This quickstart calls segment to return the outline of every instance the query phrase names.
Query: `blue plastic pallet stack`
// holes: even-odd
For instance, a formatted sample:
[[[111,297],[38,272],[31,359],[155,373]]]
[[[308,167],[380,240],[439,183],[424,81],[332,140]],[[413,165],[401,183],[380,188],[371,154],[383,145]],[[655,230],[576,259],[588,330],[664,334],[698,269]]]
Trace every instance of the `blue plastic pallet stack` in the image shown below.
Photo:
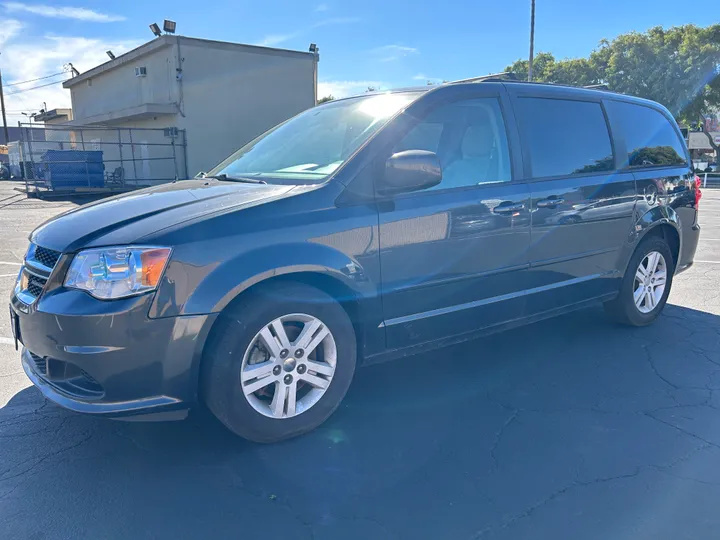
[[[69,189],[85,187],[104,187],[104,174],[103,151],[57,150],[48,150],[41,157],[43,176],[52,189]]]

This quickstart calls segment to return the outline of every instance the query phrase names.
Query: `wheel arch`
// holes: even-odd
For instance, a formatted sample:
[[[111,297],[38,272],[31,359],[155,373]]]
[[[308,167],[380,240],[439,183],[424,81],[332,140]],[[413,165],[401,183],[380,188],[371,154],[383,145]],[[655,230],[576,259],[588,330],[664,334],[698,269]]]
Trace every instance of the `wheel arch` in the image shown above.
[[[667,243],[671,250],[674,260],[674,266],[677,267],[682,246],[681,222],[679,217],[672,207],[663,205],[657,205],[650,209],[636,222],[635,227],[638,236],[632,251],[634,252],[638,245],[647,237],[655,236],[663,239]]]
[[[374,327],[368,321],[368,312],[369,308],[361,295],[343,280],[326,272],[315,270],[290,271],[259,279],[241,290],[223,306],[217,316],[208,321],[208,327],[205,331],[207,337],[200,352],[196,357],[195,365],[193,366],[194,378],[197,384],[198,393],[201,387],[202,364],[206,359],[206,355],[223,324],[223,316],[238,308],[247,297],[255,292],[283,283],[300,283],[317,289],[327,294],[337,301],[347,314],[355,332],[358,362],[362,363],[368,341],[372,339],[368,331]]]
[[[359,293],[338,277],[325,272],[310,270],[299,270],[292,272],[287,272],[261,279],[244,288],[227,303],[220,312],[220,316],[232,311],[242,304],[243,299],[254,292],[267,288],[279,283],[299,283],[313,287],[327,294],[337,301],[344,309],[356,329],[356,334],[360,334],[356,325],[360,324],[362,315],[361,299]]]
[[[668,245],[673,256],[673,265],[675,269],[677,266],[680,252],[681,236],[677,227],[669,222],[665,222],[663,223],[659,223],[651,228],[642,236],[641,241],[650,237],[657,237],[663,239]]]
[[[655,205],[634,221],[633,227],[627,243],[621,248],[617,269],[623,276],[626,271],[631,259],[641,242],[647,237],[656,236],[661,238],[668,243],[674,258],[674,265],[677,269],[678,258],[682,248],[682,239],[680,219],[675,211],[671,207],[663,205]]]

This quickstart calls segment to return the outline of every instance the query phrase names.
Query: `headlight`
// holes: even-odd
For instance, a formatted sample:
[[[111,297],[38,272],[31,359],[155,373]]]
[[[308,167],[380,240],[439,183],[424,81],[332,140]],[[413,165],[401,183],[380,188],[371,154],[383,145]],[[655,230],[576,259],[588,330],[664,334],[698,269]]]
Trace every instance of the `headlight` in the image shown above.
[[[81,251],[75,256],[65,279],[65,286],[86,291],[96,298],[103,299],[114,299],[126,297],[154,290],[160,281],[171,252],[169,247],[134,247],[128,246],[93,249]]]

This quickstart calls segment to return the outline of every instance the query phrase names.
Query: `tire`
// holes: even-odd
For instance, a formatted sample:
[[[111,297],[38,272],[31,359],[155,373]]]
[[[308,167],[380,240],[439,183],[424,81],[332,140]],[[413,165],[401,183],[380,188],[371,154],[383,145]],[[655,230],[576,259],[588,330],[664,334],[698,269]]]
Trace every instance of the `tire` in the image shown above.
[[[270,443],[301,435],[317,427],[330,417],[345,396],[353,377],[356,365],[356,337],[352,323],[342,306],[326,293],[304,284],[296,283],[279,283],[247,293],[236,307],[223,314],[212,334],[203,361],[201,377],[201,394],[208,407],[217,418],[237,435],[255,442]],[[296,360],[294,356],[305,353],[292,347],[283,349],[274,326],[282,316],[282,326],[291,345],[300,344],[303,330],[311,331],[311,320],[321,322],[318,332],[330,331],[313,350]],[[266,378],[252,378],[252,366],[260,367],[266,372],[271,366],[274,371],[266,375],[268,380],[274,377],[275,381],[251,394],[245,393]],[[329,383],[324,389],[316,386],[319,379],[329,379]],[[282,405],[275,398],[278,391],[285,392]],[[269,330],[269,340],[258,334]],[[324,374],[312,370],[311,365],[323,370]],[[334,372],[329,374],[334,356]],[[321,338],[317,335],[308,346]],[[297,397],[297,401],[290,400],[290,396]]]
[[[606,312],[616,321],[622,324],[632,326],[646,326],[655,321],[664,308],[671,289],[675,265],[672,253],[666,241],[659,237],[654,236],[645,239],[639,244],[630,260],[622,282],[618,297],[604,304]],[[636,305],[634,294],[637,288],[636,276],[641,263],[646,266],[646,257],[654,252],[661,255],[664,262],[666,277],[661,297],[655,300],[652,308],[646,303],[642,306]]]

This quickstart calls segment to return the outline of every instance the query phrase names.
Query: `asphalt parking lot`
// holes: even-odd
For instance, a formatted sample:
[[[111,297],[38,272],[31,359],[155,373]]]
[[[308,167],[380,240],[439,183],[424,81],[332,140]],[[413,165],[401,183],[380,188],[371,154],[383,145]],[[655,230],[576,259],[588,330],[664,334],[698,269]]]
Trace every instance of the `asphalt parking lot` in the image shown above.
[[[694,267],[676,279],[668,306],[654,326],[630,330],[610,323],[598,307],[474,342],[359,371],[345,403],[325,426],[304,437],[276,445],[256,445],[234,437],[208,415],[197,412],[184,422],[147,424],[105,421],[69,413],[45,401],[26,379],[11,341],[7,316],[0,315],[0,537],[17,539],[126,538],[438,539],[555,538],[609,539],[713,539],[720,528],[720,307],[720,190],[707,190],[701,203],[702,236]],[[0,181],[0,294],[9,295],[31,230],[48,217],[73,207],[73,203],[26,200]]]

